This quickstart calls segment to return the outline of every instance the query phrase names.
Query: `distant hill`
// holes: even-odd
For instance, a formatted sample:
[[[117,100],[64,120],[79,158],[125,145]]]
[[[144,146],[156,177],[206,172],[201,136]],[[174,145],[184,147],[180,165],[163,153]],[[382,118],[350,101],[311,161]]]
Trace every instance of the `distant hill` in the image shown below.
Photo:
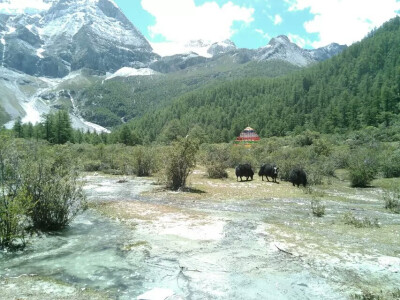
[[[390,126],[399,121],[400,105],[400,17],[396,17],[371,33],[361,41],[351,46],[340,54],[324,62],[280,78],[249,78],[227,82],[217,82],[212,87],[208,86],[183,95],[168,105],[155,111],[149,111],[143,117],[134,119],[131,124],[135,130],[151,140],[166,137],[170,130],[186,134],[193,128],[200,128],[213,142],[228,141],[234,137],[244,128],[249,125],[255,128],[261,136],[284,135],[291,132],[300,132],[306,129],[329,133],[357,130],[366,126]]]
[[[149,111],[154,111],[160,108],[168,106],[174,98],[209,85],[230,81],[242,78],[269,77],[282,76],[301,68],[283,61],[273,60],[266,62],[249,62],[245,64],[235,63],[225,56],[218,59],[180,71],[163,75],[147,76],[118,77],[114,79],[99,82],[79,91],[77,97],[81,113],[87,120],[106,127],[111,127],[141,116]]]

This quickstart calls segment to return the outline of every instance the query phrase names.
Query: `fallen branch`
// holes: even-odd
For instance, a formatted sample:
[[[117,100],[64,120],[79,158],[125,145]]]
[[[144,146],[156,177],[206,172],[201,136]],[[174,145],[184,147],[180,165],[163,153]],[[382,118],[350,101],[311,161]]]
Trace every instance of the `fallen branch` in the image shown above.
[[[274,244],[276,248],[280,251],[285,253],[289,255],[292,255],[293,257],[293,253],[287,251],[280,248],[275,244]]]

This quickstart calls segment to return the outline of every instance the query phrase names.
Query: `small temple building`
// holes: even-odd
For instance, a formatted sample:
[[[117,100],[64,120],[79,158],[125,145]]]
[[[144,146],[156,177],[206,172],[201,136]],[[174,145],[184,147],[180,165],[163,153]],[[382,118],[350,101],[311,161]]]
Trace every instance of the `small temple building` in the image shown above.
[[[234,142],[235,145],[242,145],[248,148],[250,148],[252,144],[256,143],[260,141],[260,138],[253,128],[249,127],[246,127],[240,134],[236,139]]]

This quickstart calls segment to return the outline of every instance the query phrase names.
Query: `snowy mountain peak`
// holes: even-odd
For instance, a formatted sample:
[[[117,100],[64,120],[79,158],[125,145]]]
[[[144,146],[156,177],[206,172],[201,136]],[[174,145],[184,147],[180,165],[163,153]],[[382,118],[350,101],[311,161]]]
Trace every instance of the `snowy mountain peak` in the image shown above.
[[[290,43],[290,39],[285,35],[280,35],[272,39],[275,40],[282,42],[289,43]]]
[[[333,56],[338,54],[344,50],[347,46],[343,45],[340,45],[336,43],[332,43],[328,45],[327,46],[316,49],[310,50],[308,50],[314,60],[321,61],[328,59]]]
[[[161,56],[166,57],[164,56],[182,55],[186,55],[192,53],[196,54],[203,57],[210,58],[215,55],[225,53],[232,51],[236,49],[236,45],[230,40],[226,40],[214,43],[202,40],[193,40],[184,43],[176,42],[153,43],[152,46],[155,52]]]
[[[148,64],[157,58],[148,42],[144,37],[126,17],[113,0],[63,0],[51,1],[52,5],[48,11],[44,11],[39,15],[32,16],[24,14],[14,17],[0,18],[0,38],[4,46],[2,50],[1,65],[21,71],[30,75],[34,75],[54,77],[64,77],[72,71],[84,68],[89,68],[103,73],[115,71],[123,67],[142,66]],[[15,28],[15,33],[11,34],[8,29],[4,32],[3,28]]]
[[[237,48],[235,44],[235,43],[228,39],[226,39],[226,40],[212,44],[207,51],[207,52],[213,56],[230,52],[236,50]]]
[[[284,45],[289,45],[293,44],[294,45],[286,35],[280,35],[276,37],[271,39],[268,44],[267,47],[269,46]]]

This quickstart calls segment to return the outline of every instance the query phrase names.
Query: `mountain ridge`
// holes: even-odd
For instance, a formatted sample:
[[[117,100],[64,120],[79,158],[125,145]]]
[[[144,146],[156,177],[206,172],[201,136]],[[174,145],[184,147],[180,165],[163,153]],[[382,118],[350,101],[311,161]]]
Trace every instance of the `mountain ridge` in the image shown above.
[[[53,5],[46,11],[39,14],[5,15],[0,14],[0,85],[4,88],[0,92],[2,109],[1,114],[3,120],[12,120],[20,116],[24,121],[33,120],[38,121],[39,114],[63,107],[69,109],[71,117],[79,117],[76,113],[81,105],[79,97],[71,107],[72,98],[66,96],[70,90],[63,91],[62,86],[69,86],[62,81],[69,82],[72,74],[79,73],[79,78],[84,82],[102,82],[107,79],[118,80],[127,76],[162,76],[184,71],[205,73],[197,77],[189,77],[199,86],[215,79],[242,77],[251,74],[249,63],[275,61],[265,71],[272,70],[271,76],[278,76],[295,69],[299,66],[305,66],[322,60],[317,54],[313,55],[284,38],[285,43],[275,49],[273,45],[264,51],[257,49],[247,49],[239,48],[230,40],[208,44],[203,41],[193,41],[187,44],[193,48],[202,49],[202,56],[194,52],[161,57],[154,52],[151,45],[112,0],[46,0]],[[323,59],[329,58],[332,52],[328,49],[320,51],[325,55]],[[259,76],[270,76],[263,71],[257,70],[253,73]],[[41,89],[50,91],[51,97],[40,93]],[[35,92],[26,94],[27,86]],[[275,71],[280,63],[282,71]],[[27,117],[34,112],[35,118]],[[36,82],[46,86],[42,88]],[[86,111],[86,116],[92,115]],[[297,56],[295,61],[290,59]],[[289,68],[288,63],[294,66]],[[108,126],[106,122],[102,126]],[[239,73],[244,70],[244,74]]]
[[[131,120],[131,127],[151,141],[163,141],[172,133],[172,129],[184,136],[191,133],[193,128],[203,136],[209,137],[208,143],[230,142],[244,128],[250,124],[262,137],[281,136],[293,133],[297,134],[308,130],[331,134],[356,131],[366,127],[374,128],[385,127],[393,138],[397,139],[400,126],[400,19],[399,15],[371,33],[361,41],[350,46],[340,54],[330,59],[279,78],[269,79],[260,77],[247,78],[218,83],[185,94],[175,99],[167,106],[154,111],[150,111],[141,117]]]
[[[2,46],[2,65],[34,76],[63,77],[72,72],[84,67],[102,72],[115,71],[125,66],[128,62],[129,66],[139,66],[147,64],[158,57],[152,51],[150,44],[114,3],[109,0],[60,0],[53,3],[50,9],[38,15],[20,15],[4,17],[0,17],[0,23]]]
[[[216,56],[223,55],[232,55],[241,57],[243,63],[251,60],[262,61],[273,59],[280,59],[299,66],[305,66],[328,58],[342,51],[346,46],[338,46],[332,52],[330,47],[321,48],[320,52],[323,56],[310,54],[317,53],[318,49],[314,51],[302,49],[289,41],[288,37],[280,36],[272,39],[267,46],[256,49],[237,48],[233,41],[227,40],[213,43],[209,43],[202,40],[192,41],[184,44],[171,55],[160,57],[141,33],[124,14],[113,0],[49,0],[52,5],[47,11],[33,15],[0,15],[0,57],[2,66],[21,71],[29,75],[61,78],[81,68],[90,68],[103,74],[107,72],[115,72],[123,67],[140,68],[151,67],[152,63],[169,64],[165,69],[173,72],[187,65],[183,62],[191,55],[192,61],[189,65],[205,62],[204,58],[211,59]],[[284,39],[286,43],[275,42]],[[156,64],[156,71],[160,71]]]

